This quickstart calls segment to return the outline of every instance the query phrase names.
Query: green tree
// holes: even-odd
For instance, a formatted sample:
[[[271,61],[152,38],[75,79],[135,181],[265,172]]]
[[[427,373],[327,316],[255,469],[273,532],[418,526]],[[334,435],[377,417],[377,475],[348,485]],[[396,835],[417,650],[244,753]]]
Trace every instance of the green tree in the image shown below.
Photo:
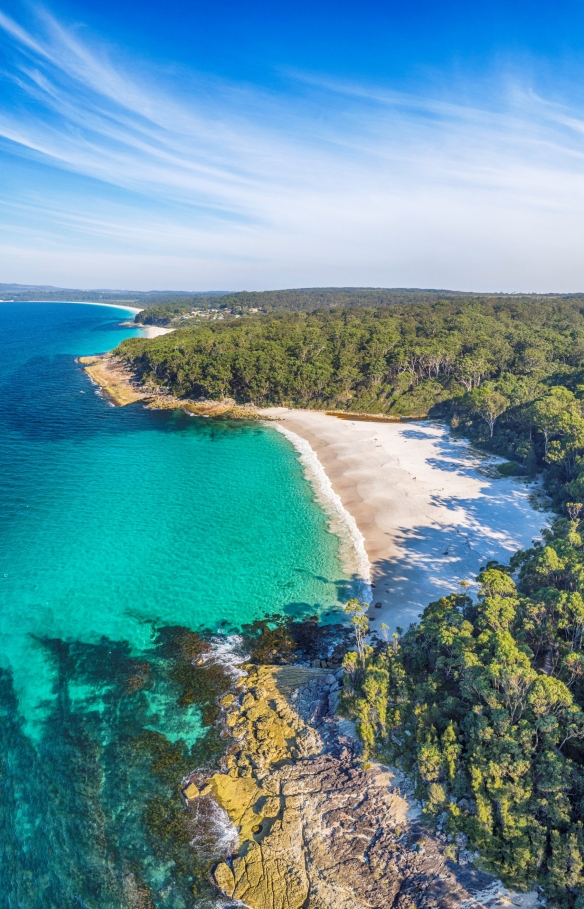
[[[496,421],[505,411],[509,405],[509,399],[495,389],[492,383],[484,383],[479,387],[474,389],[469,395],[469,400],[473,411],[479,415],[487,424],[492,438]]]
[[[346,614],[350,616],[354,631],[358,655],[365,668],[366,642],[366,637],[369,630],[369,622],[366,613],[368,608],[368,604],[355,598],[348,601],[345,607],[344,607]]]

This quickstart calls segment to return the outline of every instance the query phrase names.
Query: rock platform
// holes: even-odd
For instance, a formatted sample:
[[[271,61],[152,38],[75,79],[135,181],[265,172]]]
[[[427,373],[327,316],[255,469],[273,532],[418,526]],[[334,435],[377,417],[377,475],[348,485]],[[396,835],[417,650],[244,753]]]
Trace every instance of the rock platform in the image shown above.
[[[251,404],[238,405],[232,398],[219,401],[196,401],[184,398],[178,398],[171,394],[165,393],[155,386],[143,385],[135,373],[119,358],[109,353],[100,355],[78,357],[77,360],[95,384],[99,386],[110,401],[117,406],[125,406],[141,401],[149,408],[162,410],[181,409],[195,416],[256,421],[269,418],[259,416],[257,409]]]
[[[237,692],[223,699],[226,727],[232,740],[223,772],[214,775],[200,793],[203,797],[211,795],[226,812],[239,833],[238,850],[227,860],[219,863],[213,872],[216,885],[233,904],[254,909],[464,909],[534,905],[532,899],[509,893],[489,875],[445,857],[445,844],[419,823],[420,811],[404,795],[404,782],[390,768],[360,763],[358,743],[350,723],[335,716],[341,672],[295,666],[276,667],[247,665],[247,675],[239,680]]]

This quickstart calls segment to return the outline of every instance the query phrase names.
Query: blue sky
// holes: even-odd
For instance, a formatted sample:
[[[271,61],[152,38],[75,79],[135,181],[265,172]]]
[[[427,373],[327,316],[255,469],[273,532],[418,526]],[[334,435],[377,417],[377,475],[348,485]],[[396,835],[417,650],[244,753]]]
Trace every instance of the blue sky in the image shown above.
[[[191,289],[260,289],[299,286],[407,286],[499,291],[575,291],[584,289],[584,3],[490,2],[232,2],[70,2],[42,6],[0,1],[0,281],[83,287]]]

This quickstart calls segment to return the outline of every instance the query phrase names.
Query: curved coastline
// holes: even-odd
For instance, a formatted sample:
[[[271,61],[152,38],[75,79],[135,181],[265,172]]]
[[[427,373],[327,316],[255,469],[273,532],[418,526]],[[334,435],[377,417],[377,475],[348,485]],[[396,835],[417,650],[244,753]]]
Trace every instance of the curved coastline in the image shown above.
[[[61,301],[66,304],[96,306],[104,308],[111,308],[125,312],[131,313],[135,316],[144,309],[123,304],[108,303],[97,301]],[[153,326],[136,323],[135,328],[143,332],[143,336],[149,339],[155,338],[159,336],[175,330],[158,326]],[[59,304],[59,301],[48,301],[51,303]],[[38,303],[43,301],[34,301]]]
[[[364,601],[370,604],[372,599],[371,576],[371,566],[365,546],[365,540],[354,517],[344,506],[341,498],[334,488],[316,453],[307,441],[295,432],[280,424],[276,424],[275,428],[288,439],[299,454],[306,477],[311,484],[319,503],[329,518],[329,530],[339,537],[341,562],[345,570],[354,577],[359,585],[358,595]]]
[[[125,305],[121,305],[109,303],[102,303],[98,301],[65,301],[71,302],[75,305],[101,306],[101,307],[118,309],[123,311],[132,313],[136,315],[144,310],[140,308]],[[151,339],[175,330],[158,326],[153,326],[136,323],[135,327],[144,333],[144,337]]]
[[[121,304],[108,303],[104,303],[97,301],[64,301],[79,305],[100,306],[102,307],[118,309],[130,312],[137,314],[144,309]]]
[[[550,517],[533,507],[537,484],[530,487],[512,478],[501,477],[494,467],[501,459],[481,455],[459,440],[452,439],[446,426],[430,422],[386,423],[341,419],[320,411],[301,411],[282,407],[264,409],[259,412],[290,439],[301,455],[301,461],[326,512],[335,514],[330,527],[359,553],[359,565],[369,564],[367,578],[373,601],[370,616],[372,630],[379,630],[383,621],[393,629],[414,623],[428,603],[452,592],[461,581],[473,583],[483,564],[490,560],[506,562],[516,550],[530,546]]]

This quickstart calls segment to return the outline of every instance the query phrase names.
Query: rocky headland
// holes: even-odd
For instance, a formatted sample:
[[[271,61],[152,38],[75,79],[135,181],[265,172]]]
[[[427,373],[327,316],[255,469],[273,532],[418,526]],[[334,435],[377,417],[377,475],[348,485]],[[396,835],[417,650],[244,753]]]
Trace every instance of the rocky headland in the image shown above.
[[[79,357],[78,361],[95,384],[99,386],[108,399],[116,406],[124,406],[141,401],[148,407],[154,409],[181,409],[194,415],[219,418],[254,420],[264,419],[253,405],[240,405],[231,399],[225,399],[221,401],[191,400],[162,393],[160,388],[143,384],[135,374],[119,359],[109,354]]]
[[[233,854],[214,868],[214,881],[222,893],[236,905],[257,909],[418,909],[520,906],[526,909],[537,904],[536,894],[511,894],[491,876],[476,869],[465,842],[449,842],[445,835],[431,832],[422,821],[421,810],[412,797],[406,780],[396,771],[380,765],[361,762],[359,744],[352,724],[336,715],[344,671],[296,666],[247,665],[235,691],[223,697],[225,733],[230,742],[221,772],[205,779],[198,773],[184,781],[184,795],[191,808],[212,798],[226,813],[239,834]]]

